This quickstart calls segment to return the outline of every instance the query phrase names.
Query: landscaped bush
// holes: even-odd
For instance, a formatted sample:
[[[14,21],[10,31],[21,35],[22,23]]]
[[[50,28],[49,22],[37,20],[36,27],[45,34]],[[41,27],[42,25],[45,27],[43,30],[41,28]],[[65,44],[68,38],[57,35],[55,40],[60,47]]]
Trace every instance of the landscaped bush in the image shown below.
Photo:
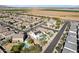
[[[56,48],[57,51],[60,52],[61,52],[62,43],[61,45],[60,42]]]

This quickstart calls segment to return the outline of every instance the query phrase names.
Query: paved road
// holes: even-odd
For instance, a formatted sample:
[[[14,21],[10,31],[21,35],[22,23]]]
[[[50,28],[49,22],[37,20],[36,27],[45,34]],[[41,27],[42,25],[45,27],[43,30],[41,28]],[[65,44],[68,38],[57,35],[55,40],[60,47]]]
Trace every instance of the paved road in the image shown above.
[[[39,24],[32,26],[34,27],[29,28],[24,31],[14,27],[14,26],[11,25],[4,22],[0,21],[0,24],[4,24],[2,25],[7,26],[18,31],[23,32],[27,32],[34,28],[35,28],[45,23],[46,22],[39,21],[42,23],[37,23]]]
[[[60,30],[56,29],[50,28],[42,26],[39,26],[46,29],[53,30],[54,32],[58,32]]]
[[[9,24],[4,23],[6,22],[1,22],[0,20],[0,24],[4,24],[2,25],[9,27],[18,31],[22,31]]]
[[[45,53],[52,53],[54,49],[54,48],[58,42],[61,36],[64,31],[64,29],[65,29],[67,24],[69,23],[67,21],[63,26],[55,37],[47,48],[44,52]]]
[[[25,32],[29,32],[31,30],[44,24],[46,22],[42,22],[26,30]]]
[[[16,30],[20,31],[22,31],[10,25],[3,22],[0,22],[0,24],[4,24],[2,25],[7,26]],[[25,32],[27,32],[34,28],[35,28],[45,23],[43,22],[42,22],[38,24],[37,25],[32,27],[32,28],[26,30]],[[7,52],[2,46],[4,44],[1,40],[0,45],[1,45],[0,48],[4,53],[8,53]],[[8,36],[6,37],[8,37],[12,36],[10,35]],[[13,35],[14,35],[14,34],[13,33]],[[7,41],[7,40],[6,39],[6,41]]]

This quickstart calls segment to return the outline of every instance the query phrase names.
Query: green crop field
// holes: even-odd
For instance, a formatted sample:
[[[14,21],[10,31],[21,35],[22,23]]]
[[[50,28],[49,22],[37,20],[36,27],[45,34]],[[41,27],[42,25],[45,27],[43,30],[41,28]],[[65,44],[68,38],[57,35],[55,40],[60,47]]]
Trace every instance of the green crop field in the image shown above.
[[[68,12],[79,12],[79,10],[63,10],[51,9],[44,9],[42,10],[51,11],[57,11]]]

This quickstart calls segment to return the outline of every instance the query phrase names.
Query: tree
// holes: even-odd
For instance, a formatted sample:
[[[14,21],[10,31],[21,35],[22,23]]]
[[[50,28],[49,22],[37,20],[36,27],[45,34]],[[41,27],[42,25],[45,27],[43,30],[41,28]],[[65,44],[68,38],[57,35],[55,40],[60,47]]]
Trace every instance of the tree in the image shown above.
[[[25,48],[20,52],[25,53],[29,53],[30,52],[29,48]]]
[[[60,27],[60,25],[58,25],[54,28],[59,29]]]
[[[18,45],[14,45],[11,50],[11,52],[16,53],[20,53],[20,52],[24,46],[26,44],[24,43],[19,43]]]
[[[30,47],[29,50],[30,48],[30,52],[32,52],[37,53],[42,51],[42,47],[38,44],[34,44],[36,45]]]
[[[27,27],[25,26],[21,26],[22,29],[25,29]]]
[[[35,45],[28,47],[30,48],[26,48],[21,52],[30,53],[37,53],[42,51],[42,47],[38,44],[35,44]]]
[[[8,23],[12,25],[14,23],[10,21]]]
[[[31,25],[30,23],[30,27],[33,27],[32,23]]]
[[[62,52],[61,51],[62,44],[61,46],[60,42],[56,48],[58,52]]]
[[[34,40],[33,39],[29,39],[28,42],[30,44],[34,43]]]
[[[47,45],[47,41],[43,40],[42,42],[41,40],[41,44],[43,47],[46,43]]]
[[[12,53],[20,53],[19,46],[18,45],[14,45],[11,50]]]

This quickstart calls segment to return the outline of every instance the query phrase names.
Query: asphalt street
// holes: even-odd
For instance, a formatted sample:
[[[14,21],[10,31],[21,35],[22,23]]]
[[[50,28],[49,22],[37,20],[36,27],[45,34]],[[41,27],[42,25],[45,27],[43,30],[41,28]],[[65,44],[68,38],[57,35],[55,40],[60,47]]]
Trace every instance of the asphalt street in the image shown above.
[[[44,52],[45,53],[52,53],[54,49],[54,48],[58,42],[65,29],[66,27],[69,22],[65,22],[65,23],[58,33],[55,37],[47,48]]]

